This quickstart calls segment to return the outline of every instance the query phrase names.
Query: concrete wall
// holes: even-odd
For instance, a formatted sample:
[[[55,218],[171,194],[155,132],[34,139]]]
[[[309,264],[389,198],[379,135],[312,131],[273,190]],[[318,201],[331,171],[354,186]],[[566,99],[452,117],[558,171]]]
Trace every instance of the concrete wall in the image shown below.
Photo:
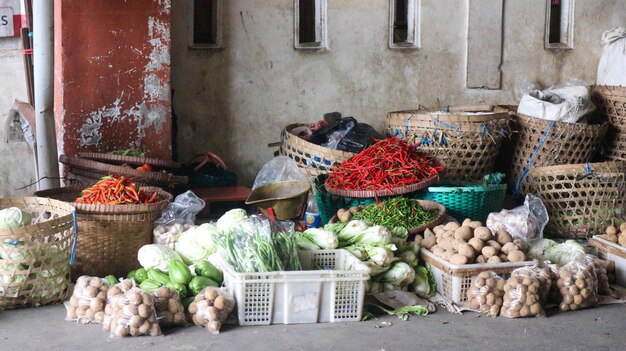
[[[6,143],[6,133],[5,128],[7,115],[13,104],[15,99],[28,100],[26,89],[22,52],[16,48],[20,48],[19,39],[13,38],[0,38],[0,156],[0,197],[30,195],[36,190],[34,186],[19,190],[18,189],[36,181],[33,150],[26,142],[12,143]]]
[[[178,118],[179,155],[184,159],[199,151],[212,150],[222,155],[242,177],[245,183],[251,182],[263,163],[270,159],[273,151],[265,147],[268,143],[278,141],[280,129],[292,122],[317,120],[324,112],[339,111],[381,129],[386,112],[401,109],[416,108],[419,104],[429,106],[471,103],[515,103],[531,82],[545,87],[577,79],[590,83],[594,81],[601,49],[600,36],[603,31],[617,25],[626,25],[626,0],[576,0],[574,50],[558,52],[544,50],[545,0],[504,1],[504,34],[501,90],[465,90],[466,73],[467,0],[422,0],[421,23],[421,49],[414,51],[388,50],[388,0],[328,0],[328,18],[329,50],[325,52],[306,52],[293,50],[293,0],[224,0],[224,50],[190,50],[187,46],[187,0],[174,0],[172,35],[172,84],[175,91],[174,108]]]

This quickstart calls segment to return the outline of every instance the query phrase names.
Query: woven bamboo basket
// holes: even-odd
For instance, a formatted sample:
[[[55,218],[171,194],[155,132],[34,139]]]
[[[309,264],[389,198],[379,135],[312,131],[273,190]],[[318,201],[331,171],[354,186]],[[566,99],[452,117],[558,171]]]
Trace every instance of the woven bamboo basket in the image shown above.
[[[626,203],[626,162],[607,162],[601,163],[562,165],[542,167],[536,167],[529,172],[527,177],[529,190],[541,198],[548,211],[549,221],[544,232],[546,237],[563,238],[587,238],[597,234],[602,234],[608,225],[612,225],[617,219],[622,217]]]
[[[287,156],[296,161],[302,172],[308,175],[312,179],[322,174],[327,174],[331,172],[332,167],[345,161],[357,154],[354,153],[332,149],[311,143],[291,133],[291,130],[297,127],[307,125],[305,124],[290,124],[281,131],[281,145],[279,151],[279,155]]]
[[[180,163],[165,160],[157,158],[151,158],[132,156],[117,155],[113,154],[90,152],[81,152],[77,154],[81,158],[100,162],[119,165],[126,164],[134,166],[141,166],[145,164],[148,164],[154,167],[172,169],[176,169],[181,167]]]
[[[16,207],[32,216],[32,224],[17,228],[6,228],[0,229],[0,309],[5,309],[26,306],[36,306],[63,301],[67,295],[70,283],[70,259],[74,239],[74,208],[66,203],[56,200],[33,197],[9,198],[0,199],[0,209]]]
[[[447,168],[446,178],[461,180],[467,177],[478,178],[492,172],[503,140],[511,135],[509,126],[510,116],[508,112],[495,112],[491,111],[475,112],[453,112],[449,113],[435,112],[429,112],[425,110],[415,110],[413,111],[404,111],[390,112],[387,117],[385,125],[389,135],[408,139],[415,143],[419,143],[421,148],[442,159]]]
[[[622,86],[597,86],[594,90],[594,97],[603,112],[608,118],[611,125],[607,134],[608,145],[607,152],[607,158],[614,160],[622,160],[626,161],[626,87]]]
[[[161,200],[153,204],[127,205],[94,205],[74,203],[73,201],[79,196],[82,189],[73,187],[46,190],[37,192],[36,196],[48,197],[72,203],[76,210],[76,216],[79,232],[76,253],[76,261],[71,271],[75,277],[82,275],[101,276],[112,274],[116,276],[124,276],[131,270],[138,268],[137,251],[144,245],[152,243],[153,237],[154,221],[160,217],[162,209],[171,201],[172,195],[158,188],[142,188],[150,193],[157,191]]]
[[[590,161],[598,149],[608,130],[608,124],[595,125],[549,121],[516,113],[515,118],[517,131],[515,138],[515,147],[512,168],[508,179],[509,187],[513,193],[527,194],[528,190],[526,178],[527,173],[534,167],[584,163]]]
[[[60,155],[59,160],[60,162],[69,166],[71,172],[86,179],[87,184],[90,179],[92,183],[109,174],[121,175],[134,178],[139,183],[144,185],[164,187],[167,188],[182,184],[188,184],[188,178],[184,176],[178,176],[166,173],[158,172],[150,172],[140,171],[133,168],[126,167],[119,165],[109,164],[82,158],[64,155]],[[80,179],[83,183],[86,180]]]

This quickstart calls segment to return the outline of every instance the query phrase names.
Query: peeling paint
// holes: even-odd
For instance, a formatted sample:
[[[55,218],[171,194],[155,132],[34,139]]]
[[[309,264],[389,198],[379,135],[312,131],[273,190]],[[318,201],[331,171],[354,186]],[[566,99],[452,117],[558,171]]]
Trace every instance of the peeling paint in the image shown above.
[[[99,129],[102,125],[104,119],[110,119],[114,121],[120,117],[122,97],[123,91],[119,98],[115,100],[111,106],[107,107],[106,106],[102,107],[96,111],[90,113],[85,122],[80,129],[80,146],[94,145],[98,145],[102,137],[102,134]]]

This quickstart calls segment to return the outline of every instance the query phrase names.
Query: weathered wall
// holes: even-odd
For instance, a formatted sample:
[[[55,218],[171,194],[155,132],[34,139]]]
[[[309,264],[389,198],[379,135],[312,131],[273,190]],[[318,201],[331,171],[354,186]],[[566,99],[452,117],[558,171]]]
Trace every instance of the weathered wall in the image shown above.
[[[80,151],[100,151],[105,152],[132,147],[146,151],[147,155],[169,159],[171,155],[170,43],[170,0],[148,0],[136,1],[114,0],[55,0],[55,108],[59,154],[74,154]]]
[[[35,191],[35,186],[17,190],[36,181],[33,150],[26,142],[12,143],[5,143],[6,137],[5,127],[7,115],[13,104],[15,99],[27,100],[26,83],[21,49],[14,49],[20,46],[18,38],[0,38],[0,156],[0,197],[30,195]]]
[[[602,32],[616,25],[626,25],[626,0],[576,0],[575,50],[556,52],[544,50],[545,0],[505,1],[502,76],[502,90],[465,90],[467,18],[467,2],[463,0],[422,0],[421,23],[421,49],[414,51],[395,51],[387,48],[388,0],[328,0],[328,29],[330,50],[326,52],[306,52],[293,50],[293,0],[224,0],[224,50],[191,50],[187,48],[187,0],[174,0],[172,36],[173,53],[172,84],[175,91],[174,106],[179,122],[179,154],[183,159],[201,150],[212,150],[221,153],[246,182],[250,182],[260,168],[273,154],[266,144],[278,140],[280,129],[291,122],[316,120],[326,111],[340,111],[381,128],[387,111],[416,107],[420,104],[428,106],[469,103],[512,103],[517,101],[522,91],[532,82],[545,86],[566,82],[574,78],[589,82],[594,81],[601,49],[600,38]]]

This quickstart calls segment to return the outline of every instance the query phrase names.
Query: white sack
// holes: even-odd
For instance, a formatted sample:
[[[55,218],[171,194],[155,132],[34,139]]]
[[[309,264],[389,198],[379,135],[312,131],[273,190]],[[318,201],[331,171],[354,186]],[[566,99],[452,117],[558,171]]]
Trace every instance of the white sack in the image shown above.
[[[546,91],[535,90],[523,96],[519,104],[517,112],[526,115],[547,120],[554,120],[571,123],[575,123],[583,116],[596,109],[591,100],[589,88],[585,86],[569,86],[561,88],[544,90]]]
[[[597,85],[626,86],[626,28],[620,27],[615,27],[603,33],[602,38],[602,42],[604,45],[603,52],[599,63],[597,75]]]

